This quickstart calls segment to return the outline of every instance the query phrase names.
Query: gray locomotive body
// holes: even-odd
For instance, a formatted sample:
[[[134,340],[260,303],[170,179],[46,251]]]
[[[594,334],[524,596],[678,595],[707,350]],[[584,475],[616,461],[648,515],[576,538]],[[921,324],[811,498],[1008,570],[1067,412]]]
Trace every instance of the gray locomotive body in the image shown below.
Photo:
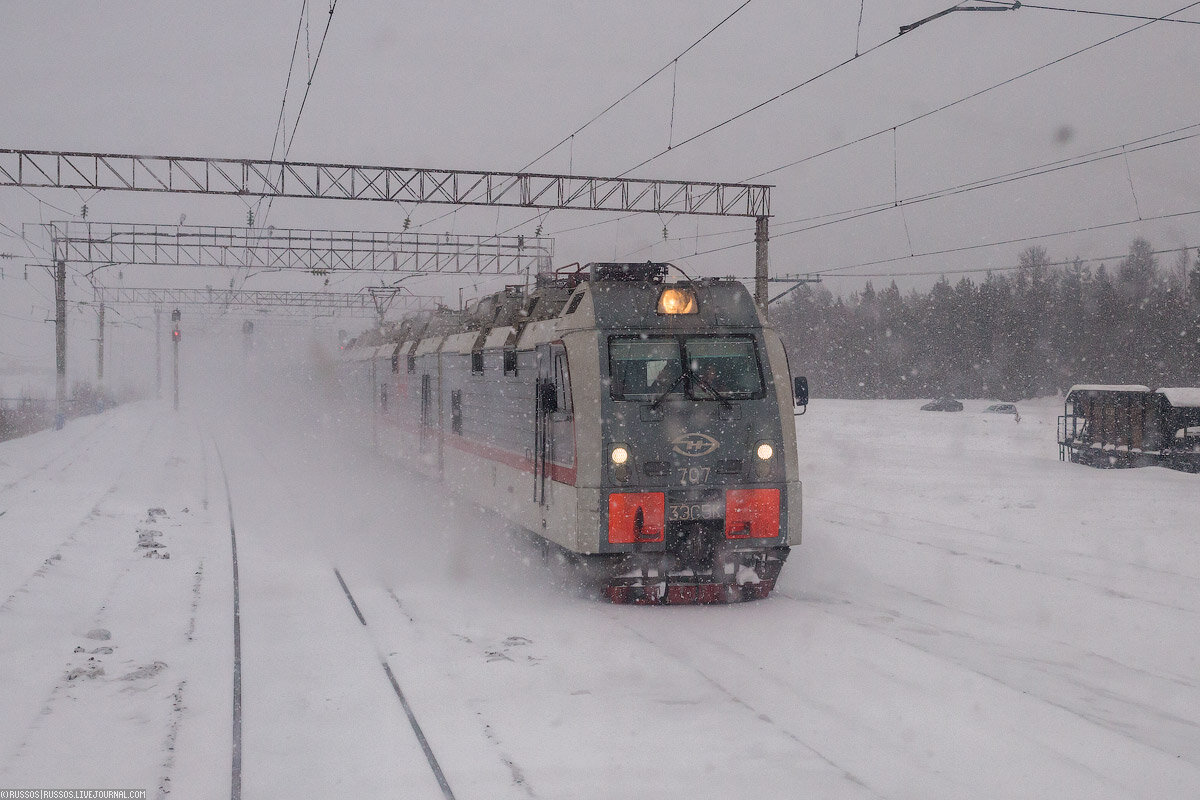
[[[382,449],[543,539],[548,550],[598,576],[604,592],[615,602],[721,602],[767,596],[801,530],[801,484],[798,473],[791,378],[781,340],[764,322],[744,285],[728,280],[668,282],[665,264],[595,264],[574,274],[541,280],[532,292],[513,287],[456,312],[445,311],[411,319],[377,336],[362,337],[343,352],[342,383],[372,408],[376,440]]]

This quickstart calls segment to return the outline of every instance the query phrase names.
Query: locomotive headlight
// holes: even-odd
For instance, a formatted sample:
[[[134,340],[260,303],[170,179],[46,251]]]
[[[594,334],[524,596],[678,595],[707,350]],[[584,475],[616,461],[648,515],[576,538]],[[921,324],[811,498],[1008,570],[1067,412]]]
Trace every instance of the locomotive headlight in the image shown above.
[[[665,288],[660,295],[657,307],[658,313],[671,315],[690,314],[698,314],[698,305],[695,293],[691,289]]]
[[[773,457],[774,451],[771,444],[764,442],[758,445],[756,452],[757,457],[762,461],[768,461]]]
[[[626,447],[618,445],[613,448],[611,452],[611,459],[614,464],[619,466],[627,463],[629,457],[629,453]]]

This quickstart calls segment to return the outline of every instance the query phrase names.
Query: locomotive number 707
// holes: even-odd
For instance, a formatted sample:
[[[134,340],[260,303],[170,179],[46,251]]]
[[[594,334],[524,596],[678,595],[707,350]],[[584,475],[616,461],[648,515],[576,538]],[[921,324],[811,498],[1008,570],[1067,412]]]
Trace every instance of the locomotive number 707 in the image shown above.
[[[686,486],[691,485],[708,483],[711,467],[685,467],[676,469],[679,480],[679,485]]]

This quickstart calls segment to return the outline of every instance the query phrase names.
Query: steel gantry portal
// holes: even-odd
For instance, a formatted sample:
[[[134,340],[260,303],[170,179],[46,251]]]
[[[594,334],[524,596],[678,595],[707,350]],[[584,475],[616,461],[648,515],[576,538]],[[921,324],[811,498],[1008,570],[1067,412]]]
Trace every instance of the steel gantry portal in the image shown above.
[[[49,236],[53,261],[100,265],[118,264],[249,268],[279,270],[301,270],[318,274],[339,271],[504,275],[551,269],[554,239],[518,236],[437,234],[404,232],[345,231],[301,229],[56,221],[44,224],[25,224],[22,232],[27,235],[32,230],[44,231]]]
[[[22,226],[27,239],[31,230],[49,235],[56,289],[65,298],[66,263],[94,265],[96,269],[114,265],[142,265],[253,268],[268,270],[298,270],[320,275],[344,270],[376,273],[514,275],[551,269],[554,240],[545,237],[442,235],[402,232],[349,231],[60,221]],[[299,313],[312,308],[381,318],[397,302],[405,308],[436,307],[438,298],[419,296],[389,287],[374,287],[367,294],[345,295],[320,292],[260,292],[225,290],[127,289],[96,289],[100,326],[98,340],[98,378],[103,379],[104,306],[119,302],[146,302],[156,305],[193,305],[273,309],[278,313]],[[60,409],[65,395],[65,301],[56,306],[56,393]]]
[[[770,214],[770,185],[516,172],[452,170],[289,161],[10,149],[0,149],[0,186],[129,191],[267,197],[311,198],[527,208],[747,217],[756,218],[756,262],[755,299],[765,315],[767,307],[768,221]]]
[[[414,295],[397,288],[374,288],[364,293],[349,293],[245,290],[225,289],[192,289],[113,287],[96,286],[94,290],[94,301],[102,306],[127,305],[149,305],[159,307],[207,306],[225,312],[240,309],[261,312],[271,311],[292,315],[302,315],[322,311],[355,317],[379,318],[395,305],[406,310],[433,310],[440,304],[440,296]]]
[[[0,149],[0,186],[241,196],[306,198],[550,209],[748,217],[756,218],[755,300],[764,316],[768,306],[768,222],[770,215],[770,185],[516,172],[451,170],[308,162],[15,149]],[[60,385],[65,364],[65,353],[59,352]],[[65,262],[59,261],[57,278],[61,279]],[[65,313],[58,316],[65,326]]]
[[[0,149],[0,185],[88,190],[115,190],[249,196],[364,200],[553,209],[754,217],[770,216],[770,185],[551,174],[452,170],[264,160]]]
[[[161,313],[164,308],[173,308],[173,320],[181,308],[202,307],[223,315],[239,310],[292,317],[324,312],[322,316],[341,316],[355,318],[375,318],[381,326],[386,312],[396,306],[406,310],[432,310],[440,305],[440,296],[414,295],[401,287],[373,287],[362,293],[351,293],[235,290],[231,289],[195,289],[108,287],[96,285],[93,289],[93,298],[98,307],[99,323],[97,345],[97,377],[103,381],[104,359],[104,320],[106,307],[135,305],[152,306],[155,313],[155,329],[156,393],[161,393]],[[245,333],[253,332],[253,321],[245,320],[243,329]],[[172,335],[172,342],[177,357],[178,336]]]

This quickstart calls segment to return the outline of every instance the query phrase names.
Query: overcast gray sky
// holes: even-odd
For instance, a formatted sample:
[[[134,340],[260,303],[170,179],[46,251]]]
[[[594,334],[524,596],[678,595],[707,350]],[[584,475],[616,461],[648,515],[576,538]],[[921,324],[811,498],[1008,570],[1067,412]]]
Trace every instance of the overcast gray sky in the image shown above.
[[[909,198],[1186,128],[1174,138],[1200,134],[1200,25],[1159,22],[921,119],[916,117],[1144,23],[1137,20],[1026,8],[1008,13],[954,13],[889,42],[901,26],[948,7],[948,0],[864,0],[842,0],[753,0],[677,64],[534,167],[539,170],[614,175],[875,45],[886,44],[828,75],[635,171],[636,176],[734,181],[773,183],[771,267],[774,274],[828,270],[827,285],[837,293],[860,288],[867,274],[899,275],[904,286],[932,283],[908,274],[1010,267],[1027,242],[932,256],[922,254],[1127,221],[1135,223],[1040,240],[1054,260],[1122,253],[1139,234],[1161,249],[1200,245],[1200,215],[1150,219],[1200,210],[1200,137],[1068,169],[809,230],[809,218]],[[740,5],[743,0],[411,3],[339,0],[290,155],[291,159],[444,168],[518,170],[658,69]],[[269,156],[303,2],[17,2],[0,0],[0,147],[258,158]],[[700,274],[753,274],[752,225],[741,219],[601,215],[556,211],[542,218],[545,233],[556,237],[556,261],[671,259]],[[86,199],[92,220],[244,225],[246,206],[240,199],[0,188],[0,223],[9,228],[77,215]],[[407,215],[423,231],[495,234],[530,219],[529,211],[339,202],[275,201],[269,221],[273,226],[398,230]],[[52,367],[52,284],[41,270],[24,271],[44,242],[22,242],[0,227],[0,268],[0,357]],[[313,0],[301,37],[285,117],[289,134],[329,13],[328,0]],[[1184,0],[1059,0],[1045,5],[1156,16],[1184,7]],[[125,285],[220,284],[222,275],[126,270]],[[321,289],[321,277],[262,275],[249,279],[247,288]],[[96,334],[88,309],[72,313],[72,344]],[[423,278],[414,289],[457,299],[458,285]],[[330,288],[357,290],[368,280],[335,275]],[[504,279],[467,283],[468,296],[500,287]],[[887,133],[817,158],[809,157],[879,131]],[[86,284],[75,280],[71,299],[87,299]],[[1200,4],[1177,18],[1200,20]],[[532,236],[536,220],[516,230]]]

